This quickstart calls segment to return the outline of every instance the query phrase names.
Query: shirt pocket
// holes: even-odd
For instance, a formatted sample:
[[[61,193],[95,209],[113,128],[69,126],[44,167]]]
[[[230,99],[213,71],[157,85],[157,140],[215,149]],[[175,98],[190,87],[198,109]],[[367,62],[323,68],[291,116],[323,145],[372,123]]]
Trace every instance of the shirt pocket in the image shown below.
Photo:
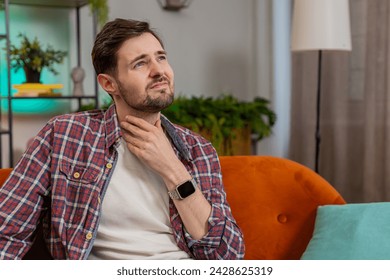
[[[65,178],[65,187],[61,191],[64,200],[59,202],[62,211],[61,215],[64,219],[66,221],[68,230],[72,227],[81,227],[87,229],[91,228],[96,221],[95,212],[99,207],[98,199],[100,191],[101,177],[102,171],[96,168],[88,166],[75,165],[65,162],[59,164],[60,171]]]
[[[72,186],[78,186],[94,184],[98,181],[99,176],[101,172],[100,170],[92,167],[85,167],[77,165],[72,165],[69,163],[61,163],[60,166],[60,170]]]

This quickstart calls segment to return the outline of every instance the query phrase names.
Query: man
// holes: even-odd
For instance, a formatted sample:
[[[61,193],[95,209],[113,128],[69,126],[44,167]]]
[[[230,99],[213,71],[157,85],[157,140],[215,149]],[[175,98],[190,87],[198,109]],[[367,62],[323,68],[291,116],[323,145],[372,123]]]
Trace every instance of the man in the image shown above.
[[[223,187],[217,154],[209,142],[188,130],[172,124],[159,112],[172,103],[174,95],[174,76],[161,40],[149,27],[148,23],[130,20],[117,19],[106,24],[97,36],[92,52],[92,58],[99,84],[112,97],[114,104],[106,111],[98,110],[55,117],[41,130],[18,163],[10,177],[0,191],[0,257],[4,259],[21,258],[28,250],[37,224],[42,221],[45,238],[53,259],[242,259],[244,254],[243,237],[232,216]]]

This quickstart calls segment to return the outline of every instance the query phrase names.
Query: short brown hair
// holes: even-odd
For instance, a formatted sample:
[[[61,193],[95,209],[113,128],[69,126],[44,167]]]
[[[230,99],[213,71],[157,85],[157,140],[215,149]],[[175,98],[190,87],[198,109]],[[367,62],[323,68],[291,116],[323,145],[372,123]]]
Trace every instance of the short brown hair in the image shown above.
[[[118,18],[105,24],[102,29],[97,35],[94,44],[91,55],[94,68],[97,75],[101,73],[114,74],[116,73],[117,63],[117,52],[123,43],[129,39],[139,36],[145,33],[151,33],[160,43],[164,48],[162,41],[154,31],[149,27],[149,23],[140,21]]]

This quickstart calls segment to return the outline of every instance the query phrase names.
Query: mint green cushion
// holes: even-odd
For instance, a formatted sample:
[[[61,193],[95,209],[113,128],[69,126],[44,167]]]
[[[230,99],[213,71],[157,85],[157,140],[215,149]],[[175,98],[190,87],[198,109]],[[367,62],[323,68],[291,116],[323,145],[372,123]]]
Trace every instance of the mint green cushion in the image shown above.
[[[378,203],[369,203],[321,206],[318,208],[313,236],[301,259],[306,260],[390,260],[390,203],[384,202]]]

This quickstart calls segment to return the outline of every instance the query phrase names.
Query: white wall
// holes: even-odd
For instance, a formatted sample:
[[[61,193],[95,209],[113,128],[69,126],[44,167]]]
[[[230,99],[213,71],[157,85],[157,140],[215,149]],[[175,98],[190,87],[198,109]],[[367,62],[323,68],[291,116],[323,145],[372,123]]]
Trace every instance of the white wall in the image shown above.
[[[193,0],[189,7],[179,12],[169,12],[162,9],[156,0],[109,0],[110,10],[109,18],[113,19],[119,17],[146,20],[153,26],[162,37],[166,47],[171,65],[175,71],[176,94],[216,96],[225,91],[229,92],[244,100],[250,100],[257,96],[262,96],[272,100],[272,65],[271,0]],[[88,7],[81,8],[82,65],[85,69],[87,74],[84,84],[85,92],[93,91],[94,86],[94,73],[90,59],[90,52],[93,44],[92,21]],[[27,139],[42,127],[47,120],[47,116],[40,118],[36,116],[27,120],[16,118],[15,125],[15,149],[24,150]],[[71,11],[68,16],[71,22],[68,26],[71,35],[69,41],[69,49],[72,54],[67,66],[68,70],[60,76],[71,89],[69,74],[72,68],[76,63],[75,57],[74,26],[74,12]],[[43,13],[29,22],[32,28],[48,13]],[[61,26],[54,21],[46,26],[51,30]],[[45,27],[40,26],[42,32],[46,32]],[[104,92],[100,93],[105,96]]]
[[[175,71],[176,89],[177,94],[194,95],[217,95],[224,91],[231,92],[243,98],[251,98],[255,95],[252,70],[255,62],[253,58],[254,51],[253,24],[252,12],[255,1],[251,0],[194,0],[189,7],[178,12],[169,12],[162,9],[156,0],[109,0],[111,6],[110,19],[118,17],[145,20],[149,22],[162,37],[166,47],[171,65]]]

